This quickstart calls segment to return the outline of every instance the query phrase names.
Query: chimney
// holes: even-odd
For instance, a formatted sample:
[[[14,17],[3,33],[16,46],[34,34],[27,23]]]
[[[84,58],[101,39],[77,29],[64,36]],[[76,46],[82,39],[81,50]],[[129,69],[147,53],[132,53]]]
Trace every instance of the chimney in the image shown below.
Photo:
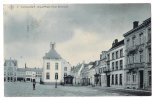
[[[51,49],[55,49],[55,43],[51,42],[50,43],[50,47]]]
[[[118,43],[118,39],[115,39],[115,44]]]
[[[138,21],[134,21],[133,24],[133,29],[137,27],[138,27],[138,23],[140,23]]]

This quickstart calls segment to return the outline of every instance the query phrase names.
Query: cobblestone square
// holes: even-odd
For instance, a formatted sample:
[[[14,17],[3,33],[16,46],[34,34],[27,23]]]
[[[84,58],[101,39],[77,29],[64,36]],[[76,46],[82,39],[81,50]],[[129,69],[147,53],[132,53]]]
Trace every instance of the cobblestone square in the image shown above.
[[[133,96],[137,94],[133,94],[126,92],[122,91],[118,91],[99,87],[83,86],[62,86],[58,85],[58,86],[56,89],[54,85],[41,85],[37,83],[36,86],[36,90],[33,90],[32,85],[32,83],[28,82],[24,83],[26,82],[5,82],[4,85],[4,95],[7,97],[50,97],[57,97],[62,96],[60,97],[67,96],[98,96]]]

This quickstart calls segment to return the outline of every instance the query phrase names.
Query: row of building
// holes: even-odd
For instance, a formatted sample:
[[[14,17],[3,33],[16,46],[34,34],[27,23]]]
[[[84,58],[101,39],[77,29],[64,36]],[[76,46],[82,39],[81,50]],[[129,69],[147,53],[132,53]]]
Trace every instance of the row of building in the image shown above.
[[[30,68],[26,67],[26,63],[25,66],[25,68],[18,68],[18,65],[17,60],[11,59],[11,58],[7,60],[5,60],[4,67],[4,81],[9,82],[21,81],[28,82],[32,82],[34,78],[36,81],[36,82],[40,82],[40,81],[42,77],[42,68]]]
[[[55,84],[57,82],[59,84],[71,84],[74,77],[70,76],[71,66],[69,62],[68,62],[59,55],[55,49],[55,43],[50,42],[50,48],[49,52],[45,53],[45,56],[43,58],[43,64],[42,68],[28,68],[25,63],[25,67],[19,68],[18,67],[17,60],[10,59],[6,60],[5,59],[4,66],[4,81],[10,82],[21,81],[28,81],[32,82],[34,78],[37,81],[35,82],[40,82],[42,84]]]
[[[87,64],[83,62],[83,63],[79,64],[76,66],[71,68],[71,73],[73,77],[74,75],[73,84],[88,85],[96,86],[95,85],[106,87],[124,88],[141,89],[151,89],[151,18],[149,18],[142,22],[139,26],[138,21],[133,22],[133,29],[132,29],[124,34],[123,33],[124,39],[120,41],[116,39],[115,39],[110,49],[106,51],[102,51],[100,55],[100,59],[93,62],[91,62]]]

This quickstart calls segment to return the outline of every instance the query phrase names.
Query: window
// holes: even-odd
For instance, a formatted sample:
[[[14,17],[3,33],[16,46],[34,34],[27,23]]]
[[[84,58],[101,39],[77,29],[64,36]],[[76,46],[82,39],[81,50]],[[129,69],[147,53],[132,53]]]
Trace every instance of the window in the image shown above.
[[[114,60],[114,53],[112,53],[112,60]]]
[[[108,59],[109,61],[110,59],[110,54],[107,55]]]
[[[114,75],[112,75],[112,85],[114,85]]]
[[[123,49],[121,49],[120,52],[120,57],[123,57]]]
[[[64,77],[68,76],[67,75],[67,73],[64,73]]]
[[[67,71],[67,67],[64,67],[64,71]]]
[[[132,77],[133,78],[132,81],[135,82],[136,82],[136,74],[133,74]]]
[[[140,54],[140,62],[143,62],[143,51],[141,51]]]
[[[147,82],[149,82],[149,86],[151,86],[151,71],[148,71],[148,77],[149,81]]]
[[[114,70],[114,62],[112,62],[112,70]]]
[[[120,60],[120,69],[123,69],[123,60]]]
[[[119,84],[122,85],[122,74],[119,74]]]
[[[151,42],[151,28],[149,28],[148,31],[148,42]]]
[[[128,38],[127,40],[127,47],[129,47],[129,44],[130,40]]]
[[[140,34],[139,35],[139,41],[141,45],[143,42],[143,33],[142,33]]]
[[[132,45],[135,46],[135,37],[136,39],[135,35],[132,39]]]
[[[118,70],[118,61],[116,61],[116,70]]]
[[[133,53],[132,57],[132,61],[134,64],[135,59],[135,55]]]
[[[130,56],[127,56],[127,64],[130,64]]]
[[[50,68],[50,64],[51,63],[47,62],[47,67],[48,71]]]
[[[147,50],[149,51],[149,63],[151,63],[151,49]]]
[[[55,73],[55,79],[58,79],[58,73]]]
[[[130,74],[128,72],[127,77],[127,82],[131,81],[130,80]]]
[[[118,51],[116,51],[116,59],[118,59]]]
[[[58,70],[58,63],[55,63],[55,70]]]
[[[50,79],[50,74],[48,73],[46,73],[46,79]]]
[[[118,85],[118,75],[116,73],[115,78],[115,85]]]

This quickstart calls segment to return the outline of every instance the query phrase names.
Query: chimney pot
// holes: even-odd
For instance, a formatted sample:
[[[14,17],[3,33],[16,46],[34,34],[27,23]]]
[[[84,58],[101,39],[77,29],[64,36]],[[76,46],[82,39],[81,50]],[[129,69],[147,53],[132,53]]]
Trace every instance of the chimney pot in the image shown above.
[[[138,26],[139,21],[138,23],[138,21],[134,21],[133,24],[133,28],[139,27]]]

